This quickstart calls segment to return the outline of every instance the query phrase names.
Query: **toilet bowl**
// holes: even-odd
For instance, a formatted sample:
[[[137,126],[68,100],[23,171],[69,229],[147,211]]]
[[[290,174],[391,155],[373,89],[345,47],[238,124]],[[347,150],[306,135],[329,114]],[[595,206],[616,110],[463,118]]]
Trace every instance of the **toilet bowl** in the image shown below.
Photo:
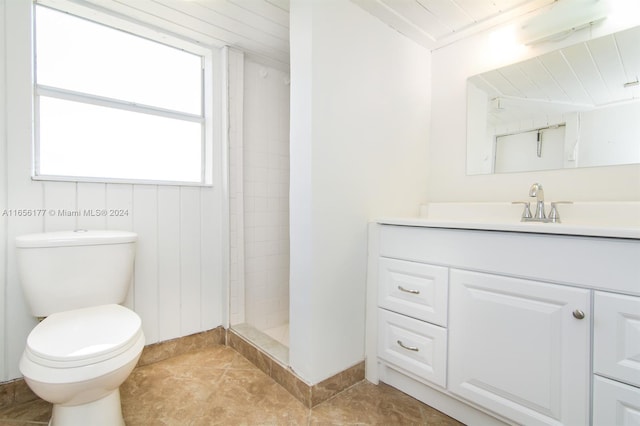
[[[20,369],[31,389],[41,398],[54,404],[50,425],[123,425],[120,403],[119,387],[133,370],[141,354],[144,344],[144,338],[139,315],[119,305],[109,304],[52,314],[34,328],[28,337],[26,347],[20,362]]]
[[[19,276],[26,300],[33,315],[40,318],[45,317],[29,334],[19,366],[26,383],[41,398],[54,404],[50,426],[105,426],[124,425],[120,401],[119,387],[133,370],[142,352],[145,341],[140,318],[136,313],[122,306],[130,286],[134,263],[137,236],[134,232],[109,230],[74,230],[16,236],[16,256]]]

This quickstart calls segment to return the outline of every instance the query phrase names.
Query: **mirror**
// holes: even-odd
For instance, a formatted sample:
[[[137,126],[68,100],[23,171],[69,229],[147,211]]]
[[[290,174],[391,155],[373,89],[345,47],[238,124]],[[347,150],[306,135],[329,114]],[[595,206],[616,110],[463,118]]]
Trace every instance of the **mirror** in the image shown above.
[[[486,174],[640,163],[640,26],[567,47],[518,63],[470,77],[467,84],[467,174]]]

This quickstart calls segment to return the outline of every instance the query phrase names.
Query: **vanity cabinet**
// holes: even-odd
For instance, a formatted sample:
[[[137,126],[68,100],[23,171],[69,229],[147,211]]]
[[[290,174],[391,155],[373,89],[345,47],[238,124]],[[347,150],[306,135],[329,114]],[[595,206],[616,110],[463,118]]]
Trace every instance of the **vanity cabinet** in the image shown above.
[[[383,223],[370,225],[368,284],[366,377],[373,382],[382,381],[467,424],[480,425],[504,424],[592,426],[637,424],[640,417],[640,326],[640,240],[461,229]]]
[[[640,297],[595,291],[594,300],[595,319],[594,324],[594,369],[593,425],[609,424],[623,426],[640,425]]]
[[[449,389],[453,393],[521,424],[544,424],[587,425],[588,421],[590,327],[590,295],[588,290],[510,277],[451,269],[449,340]]]

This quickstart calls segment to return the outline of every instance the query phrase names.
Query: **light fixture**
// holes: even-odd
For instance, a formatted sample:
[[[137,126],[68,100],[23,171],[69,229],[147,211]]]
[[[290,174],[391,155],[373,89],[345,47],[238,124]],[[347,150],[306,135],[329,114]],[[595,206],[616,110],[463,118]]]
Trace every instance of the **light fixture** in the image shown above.
[[[606,0],[556,0],[549,8],[524,23],[520,29],[519,34],[521,41],[527,45],[532,45],[544,42],[562,40],[577,31],[595,24],[605,19],[610,11],[610,3]]]
[[[631,81],[624,83],[623,87],[625,88],[629,88],[639,86],[640,84],[640,82],[636,76],[636,80],[635,81]]]

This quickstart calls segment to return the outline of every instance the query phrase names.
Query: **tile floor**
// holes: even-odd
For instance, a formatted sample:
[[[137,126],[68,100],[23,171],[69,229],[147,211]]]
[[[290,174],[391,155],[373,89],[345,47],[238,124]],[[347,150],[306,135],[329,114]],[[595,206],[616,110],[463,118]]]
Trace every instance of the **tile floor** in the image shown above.
[[[308,409],[275,382],[230,347],[219,345],[196,351],[137,368],[121,388],[123,415],[128,426],[171,425],[393,425],[460,425],[460,423],[400,392],[383,384],[376,386],[364,381],[357,384],[312,409]],[[0,411],[0,426],[23,426],[47,423],[51,410],[49,404],[39,400]]]

